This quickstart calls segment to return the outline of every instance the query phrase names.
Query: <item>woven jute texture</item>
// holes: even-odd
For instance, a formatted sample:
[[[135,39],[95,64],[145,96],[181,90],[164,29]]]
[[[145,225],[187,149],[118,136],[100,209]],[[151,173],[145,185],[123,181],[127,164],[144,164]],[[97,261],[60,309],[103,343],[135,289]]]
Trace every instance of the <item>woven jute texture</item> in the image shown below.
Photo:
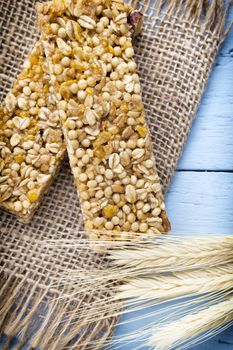
[[[95,349],[90,340],[99,339],[105,340],[112,332],[117,318],[107,318],[94,324],[78,324],[77,311],[81,305],[87,305],[92,300],[101,301],[110,291],[106,288],[91,294],[83,294],[83,298],[64,298],[68,291],[62,286],[62,278],[68,270],[77,267],[86,269],[105,264],[104,257],[89,250],[79,252],[66,249],[57,249],[40,243],[49,239],[56,240],[64,238],[85,239],[84,234],[80,233],[83,226],[79,203],[67,160],[65,161],[56,180],[30,224],[26,225],[18,222],[12,215],[0,211],[0,270],[1,274],[0,287],[0,333],[8,336],[7,349],[13,337],[17,335],[20,341],[18,349],[28,343],[33,350],[37,346],[44,350],[63,349],[72,344],[73,349]],[[164,1],[154,0],[154,2],[141,1],[137,4],[145,16],[143,32],[135,41],[136,58],[143,90],[143,96],[154,147],[158,170],[163,186],[164,192],[166,192],[189,131],[218,49],[225,36],[224,26],[225,8],[223,1],[213,2],[211,6],[207,1]],[[34,0],[0,0],[0,72],[1,82],[0,99],[3,100],[20,70],[25,57],[37,39],[36,18],[34,10]]]

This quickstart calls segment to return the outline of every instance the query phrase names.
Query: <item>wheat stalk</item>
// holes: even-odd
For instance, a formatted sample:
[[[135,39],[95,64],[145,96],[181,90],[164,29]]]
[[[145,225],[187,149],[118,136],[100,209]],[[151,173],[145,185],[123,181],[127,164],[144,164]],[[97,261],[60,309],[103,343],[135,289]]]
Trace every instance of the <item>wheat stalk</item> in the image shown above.
[[[113,249],[110,254],[110,258],[115,266],[124,266],[124,268],[134,270],[138,273],[142,270],[142,272],[151,270],[158,273],[169,271],[175,271],[200,268],[208,267],[228,263],[233,261],[233,236],[222,236],[200,237],[191,238],[189,237],[173,237],[167,236],[167,237],[144,242],[134,242],[125,247],[124,246],[119,249]]]
[[[219,301],[230,294],[233,283],[233,237],[227,236],[195,237],[196,238],[182,237],[172,238],[167,236],[163,238],[116,242],[103,241],[91,242],[98,251],[105,247],[106,264],[98,269],[74,267],[62,275],[62,282],[66,290],[68,286],[69,293],[63,297],[79,299],[84,295],[92,295],[95,291],[99,293],[104,288],[109,287],[109,295],[98,301],[89,301],[79,307],[78,314],[73,316],[74,322],[77,318],[82,322],[84,327],[90,323],[116,316],[137,311],[163,303],[169,300],[175,301],[188,296],[194,296],[192,299],[173,307],[169,306],[168,310],[171,315],[177,310],[184,312],[186,307],[194,306],[201,302],[211,302],[215,296]],[[51,247],[57,251],[71,248],[73,252],[81,250],[90,249],[90,243],[86,240],[64,240],[60,241],[46,241],[46,246]],[[153,310],[136,317],[130,315],[130,321],[122,321],[127,323],[146,318],[155,317],[160,311]],[[140,334],[148,336],[155,322],[153,320],[148,327],[140,330]],[[122,298],[127,304],[127,308],[122,311]],[[134,339],[137,334],[132,334],[124,339]],[[223,319],[219,319],[220,326]]]
[[[179,349],[184,348],[188,346],[188,342],[192,341],[192,346],[195,342],[191,340],[195,339],[198,341],[197,337],[208,331],[208,336],[213,335],[229,323],[233,321],[233,296],[215,305],[212,305],[196,313],[190,314],[172,322],[167,324],[164,324],[162,328],[157,331],[155,326],[152,330],[155,334],[152,335],[148,343],[148,345],[157,350],[168,350],[173,348],[179,346]],[[202,338],[199,336],[199,340]]]
[[[89,276],[88,271],[80,273],[80,271],[66,274],[66,283],[73,286],[73,293],[72,297],[78,298],[84,293],[92,293],[108,286],[110,291],[109,295],[99,301],[89,302],[89,306],[79,307],[79,315],[83,315],[87,319],[91,321],[93,320],[106,318],[106,315],[116,316],[123,313],[129,313],[143,309],[149,306],[154,306],[162,303],[168,300],[175,300],[182,297],[193,296],[199,296],[205,293],[210,294],[220,292],[226,293],[232,288],[233,282],[233,264],[228,264],[213,268],[201,270],[184,271],[171,274],[156,274],[134,278],[127,278],[127,276],[122,274],[120,268],[118,268],[118,276],[114,275],[114,280],[112,275],[109,276],[108,269],[99,270]],[[122,311],[122,300],[127,301],[128,308]],[[205,295],[204,300],[208,299]]]
[[[220,267],[212,268],[205,270],[199,270],[175,273],[168,276],[162,274],[136,278],[132,278],[119,286],[119,293],[117,294],[117,298],[122,299],[134,298],[141,299],[156,299],[167,300],[176,298],[180,296],[195,295],[214,292],[231,289],[233,285],[233,264],[228,264]]]
[[[120,241],[116,242],[106,241],[100,241],[90,242],[84,239],[80,240],[62,239],[64,240],[51,240],[39,243],[48,247],[56,248],[59,251],[63,252],[64,248],[80,251],[80,249],[85,250],[90,250],[90,245],[98,251],[105,249],[106,257],[110,264],[110,273],[115,270],[112,268],[121,266],[125,270],[129,270],[136,275],[140,274],[149,273],[152,271],[157,273],[209,267],[233,262],[233,236],[218,236],[212,235],[209,237],[200,237],[191,238],[187,236],[175,237],[168,236],[156,238],[148,238],[140,241],[137,235],[128,233],[129,241]],[[134,235],[134,239],[132,242],[130,237]]]

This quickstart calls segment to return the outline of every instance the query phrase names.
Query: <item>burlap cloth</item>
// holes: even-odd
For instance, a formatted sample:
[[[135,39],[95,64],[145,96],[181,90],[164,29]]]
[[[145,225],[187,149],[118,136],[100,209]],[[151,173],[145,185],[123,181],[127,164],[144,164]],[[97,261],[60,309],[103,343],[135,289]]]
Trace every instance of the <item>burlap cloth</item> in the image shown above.
[[[20,340],[19,349],[25,344],[30,344],[31,348],[39,347],[45,350],[62,349],[71,344],[74,349],[94,349],[89,340],[96,338],[104,339],[110,335],[116,322],[116,318],[107,318],[103,321],[83,327],[78,324],[77,311],[80,303],[88,303],[92,299],[100,300],[109,293],[108,289],[88,295],[84,295],[82,300],[65,300],[59,302],[53,297],[63,295],[66,291],[59,285],[51,289],[51,283],[60,279],[67,269],[76,266],[83,267],[99,266],[104,263],[103,258],[89,249],[84,251],[59,250],[39,244],[41,240],[52,239],[56,240],[69,237],[79,239],[84,237],[79,231],[82,227],[82,218],[78,200],[67,160],[63,166],[56,180],[30,224],[26,225],[20,223],[11,215],[1,211],[0,225],[0,270],[1,274],[0,287],[0,326],[1,334],[8,335],[7,349],[13,337],[18,334]],[[143,96],[153,141],[158,170],[163,186],[164,192],[166,192],[189,131],[218,49],[226,34],[224,30],[225,8],[221,0],[208,5],[208,1],[155,0],[149,7],[149,2],[141,0],[138,7],[145,15],[144,28],[142,33],[135,42],[136,56],[143,89]],[[0,74],[1,80],[0,101],[4,99],[18,73],[26,55],[38,36],[34,8],[34,0],[0,0]]]

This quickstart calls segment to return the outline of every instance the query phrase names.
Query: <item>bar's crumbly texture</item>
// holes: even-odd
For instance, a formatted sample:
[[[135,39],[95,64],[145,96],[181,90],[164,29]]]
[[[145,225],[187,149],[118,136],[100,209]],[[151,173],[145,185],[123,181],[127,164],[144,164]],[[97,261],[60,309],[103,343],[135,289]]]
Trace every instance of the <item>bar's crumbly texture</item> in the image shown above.
[[[39,204],[43,194],[48,188],[54,177],[56,172],[60,165],[65,151],[65,145],[61,128],[60,119],[56,107],[55,99],[50,90],[54,89],[49,86],[50,77],[42,43],[38,41],[28,59],[23,70],[17,79],[11,91],[7,96],[3,104],[0,109],[0,207],[1,207],[15,214],[24,221],[28,222]]]
[[[129,7],[120,0],[80,0],[76,1],[52,1],[38,6],[39,22],[50,65],[51,81],[56,90],[57,104],[62,123],[71,166],[80,198],[86,229],[113,231],[116,238],[123,231],[158,233],[170,231],[170,225],[165,212],[164,201],[155,165],[150,136],[145,119],[139,79],[133,57],[131,13]]]

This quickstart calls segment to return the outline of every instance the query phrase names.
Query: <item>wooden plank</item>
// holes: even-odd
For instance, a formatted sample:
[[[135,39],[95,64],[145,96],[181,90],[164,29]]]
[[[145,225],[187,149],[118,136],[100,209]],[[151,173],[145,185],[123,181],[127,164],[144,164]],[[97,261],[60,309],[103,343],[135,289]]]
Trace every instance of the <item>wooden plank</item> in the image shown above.
[[[206,91],[204,95],[190,134],[188,141],[185,147],[183,155],[178,165],[178,169],[190,169],[195,170],[199,169],[226,170],[233,170],[233,84],[233,29],[222,47],[216,62],[207,87]],[[232,15],[233,18],[233,10]]]
[[[172,234],[180,234],[233,234],[233,173],[199,172],[189,172],[179,171],[176,174],[166,200],[168,214],[172,224]]]

